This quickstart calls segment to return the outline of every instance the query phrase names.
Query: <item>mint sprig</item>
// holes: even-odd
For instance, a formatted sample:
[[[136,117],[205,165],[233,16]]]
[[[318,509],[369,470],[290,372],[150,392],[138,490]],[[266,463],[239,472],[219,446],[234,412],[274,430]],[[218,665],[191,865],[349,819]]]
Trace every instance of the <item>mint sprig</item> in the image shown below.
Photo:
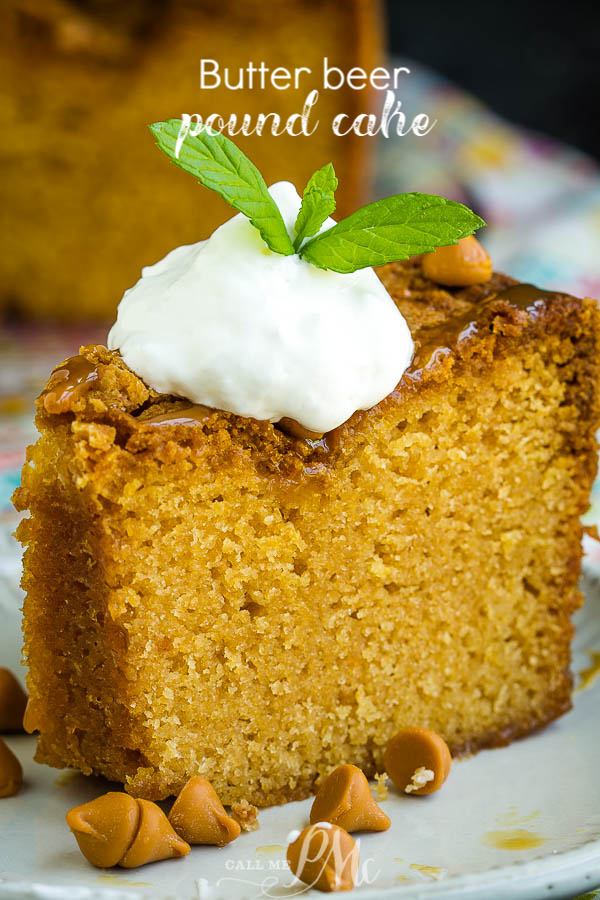
[[[272,251],[285,255],[298,254],[303,260],[320,268],[346,274],[365,268],[403,259],[455,243],[487,224],[463,204],[434,195],[419,193],[400,194],[376,201],[362,208],[323,232],[318,233],[325,220],[335,209],[334,195],[338,182],[331,162],[314,173],[306,186],[295,225],[295,238],[293,244],[280,211],[257,168],[228,138],[204,126],[191,136],[177,118],[149,125],[158,146],[172,162],[196,177],[203,185],[215,191],[235,209],[247,216]]]
[[[222,135],[203,126],[199,133],[192,136],[188,134],[176,153],[182,122],[176,118],[148,125],[158,146],[174,164],[196,177],[200,183],[216,192],[235,209],[247,216],[271,250],[284,255],[293,255],[294,249],[279,209],[268,191],[265,181],[257,168],[234,143]]]
[[[380,265],[430,251],[438,247],[453,244],[486,224],[483,220],[462,204],[438,196],[419,193],[409,193],[388,197],[363,207],[302,246],[298,254],[305,260],[321,268],[348,274],[361,268]]]
[[[296,235],[293,245],[296,252],[306,238],[316,235],[324,222],[334,211],[336,207],[336,203],[334,195],[338,185],[338,181],[332,163],[328,163],[311,176],[303,193],[302,202],[295,224],[295,231]]]

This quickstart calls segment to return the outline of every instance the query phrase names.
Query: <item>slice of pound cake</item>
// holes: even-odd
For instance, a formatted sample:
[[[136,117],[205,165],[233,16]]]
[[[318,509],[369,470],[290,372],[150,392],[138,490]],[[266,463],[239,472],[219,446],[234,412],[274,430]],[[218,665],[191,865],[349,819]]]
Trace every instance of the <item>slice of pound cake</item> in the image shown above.
[[[30,514],[18,527],[24,555],[24,634],[30,698],[24,726],[40,732],[37,760],[121,780],[134,796],[156,800],[178,792],[192,775],[209,779],[224,804],[244,800],[262,806],[307,796],[319,777],[340,764],[354,764],[370,774],[383,770],[385,742],[403,727],[432,728],[456,754],[505,743],[551,721],[571,707],[571,615],[582,600],[577,588],[581,559],[581,526],[597,464],[595,433],[599,423],[600,315],[595,304],[493,275],[489,257],[471,234],[485,223],[463,205],[421,193],[384,198],[334,223],[336,176],[330,163],[312,175],[301,198],[289,182],[267,187],[259,172],[228,139],[202,129],[181,142],[177,119],[150,126],[161,150],[239,211],[206,241],[173,250],[125,293],[106,347],[90,346],[55,369],[38,402],[39,441],[30,449],[15,503]]]
[[[18,528],[25,550],[25,652],[29,667],[28,728],[40,730],[37,761],[105,775],[138,796],[157,799],[178,791],[192,774],[208,777],[225,803],[245,798],[261,806],[307,796],[319,775],[342,763],[353,763],[371,773],[382,769],[385,742],[402,726],[420,725],[442,733],[455,754],[505,743],[544,725],[570,708],[570,616],[580,603],[581,525],[597,463],[599,323],[596,304],[493,276],[480,286],[445,288],[424,277],[419,259],[382,268],[379,275],[411,328],[417,353],[398,386],[385,400],[318,439],[293,436],[272,424],[197,405],[152,391],[113,351],[90,346],[55,370],[38,403],[39,442],[30,450],[16,504],[31,513]]]

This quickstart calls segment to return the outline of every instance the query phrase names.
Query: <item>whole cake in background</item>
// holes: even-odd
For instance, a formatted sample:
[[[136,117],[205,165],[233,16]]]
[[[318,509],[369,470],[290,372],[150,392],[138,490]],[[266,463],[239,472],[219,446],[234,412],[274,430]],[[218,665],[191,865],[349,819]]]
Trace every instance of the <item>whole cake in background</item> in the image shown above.
[[[233,70],[263,61],[269,68],[308,66],[320,80],[324,57],[343,70],[359,65],[368,71],[381,64],[379,3],[372,0],[274,0],[126,0],[13,0],[0,6],[0,123],[4,135],[3,174],[0,190],[4,240],[0,271],[0,313],[70,320],[113,320],[122,291],[136,280],[143,265],[162,256],[175,245],[190,243],[208,235],[224,218],[222,203],[211,193],[200,198],[186,177],[169,171],[142,137],[147,122],[173,112],[237,114],[280,113],[282,120],[301,110],[308,91],[301,81],[299,89],[199,90],[200,58],[214,59]],[[338,112],[354,116],[371,108],[369,90],[320,90],[318,111],[321,124],[310,138],[268,135],[236,138],[271,182],[287,177],[303,184],[322,161],[332,159],[345,185],[342,212],[351,212],[369,197],[371,141],[353,134],[337,138],[329,125]]]
[[[228,155],[258,188],[249,214],[235,196],[227,200],[241,212],[202,243],[172,251],[124,295],[107,347],[89,346],[56,368],[38,402],[39,441],[30,449],[15,504],[30,515],[18,526],[24,554],[24,629],[30,700],[24,725],[40,732],[36,760],[120,780],[133,795],[156,800],[178,792],[194,774],[209,779],[224,804],[246,800],[261,806],[307,796],[320,777],[341,764],[354,764],[370,775],[384,770],[384,746],[405,727],[433,729],[456,754],[501,745],[543,726],[571,708],[571,614],[580,605],[581,527],[597,465],[596,431],[600,423],[600,313],[595,302],[537,288],[496,272],[472,233],[484,223],[462,205],[419,193],[386,198],[332,225],[336,176],[329,165],[312,175],[301,200],[291,184],[267,187],[250,163],[229,147]],[[203,134],[177,163],[201,179],[203,161],[210,157],[210,181],[220,137]],[[168,156],[177,131],[172,121],[150,127]],[[352,415],[344,404],[344,386],[353,391]],[[404,256],[373,271],[372,260],[388,260]]]

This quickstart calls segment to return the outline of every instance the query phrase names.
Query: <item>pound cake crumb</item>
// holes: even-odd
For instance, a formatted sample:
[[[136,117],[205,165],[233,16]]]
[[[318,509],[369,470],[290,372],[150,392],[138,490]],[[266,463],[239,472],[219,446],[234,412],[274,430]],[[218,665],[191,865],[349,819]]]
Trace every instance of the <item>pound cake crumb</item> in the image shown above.
[[[243,799],[241,801],[232,804],[231,809],[232,818],[239,824],[242,831],[249,832],[258,830],[260,826],[258,819],[258,811],[257,807],[251,804],[247,800]]]
[[[387,781],[388,777],[387,773],[375,773],[374,777],[375,783],[375,793],[376,799],[380,802],[386,801],[389,797],[389,793],[387,785]]]

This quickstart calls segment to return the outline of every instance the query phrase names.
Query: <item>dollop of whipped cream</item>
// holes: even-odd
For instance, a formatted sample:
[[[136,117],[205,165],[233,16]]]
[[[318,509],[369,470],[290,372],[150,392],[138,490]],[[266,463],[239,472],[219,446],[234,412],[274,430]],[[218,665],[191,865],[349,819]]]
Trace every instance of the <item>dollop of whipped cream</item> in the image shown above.
[[[181,396],[196,403],[275,423],[286,416],[314,432],[327,432],[347,420],[357,410],[371,408],[394,389],[412,359],[414,347],[408,326],[373,269],[363,269],[349,275],[320,270],[297,255],[285,256],[271,251],[246,217],[239,213],[219,227],[207,240],[174,249],[159,262],[142,270],[142,278],[124,294],[107,341],[110,349],[119,350],[126,364],[157,392]],[[293,184],[282,181],[269,188],[291,236],[301,200]],[[322,229],[335,223],[330,217]]]

